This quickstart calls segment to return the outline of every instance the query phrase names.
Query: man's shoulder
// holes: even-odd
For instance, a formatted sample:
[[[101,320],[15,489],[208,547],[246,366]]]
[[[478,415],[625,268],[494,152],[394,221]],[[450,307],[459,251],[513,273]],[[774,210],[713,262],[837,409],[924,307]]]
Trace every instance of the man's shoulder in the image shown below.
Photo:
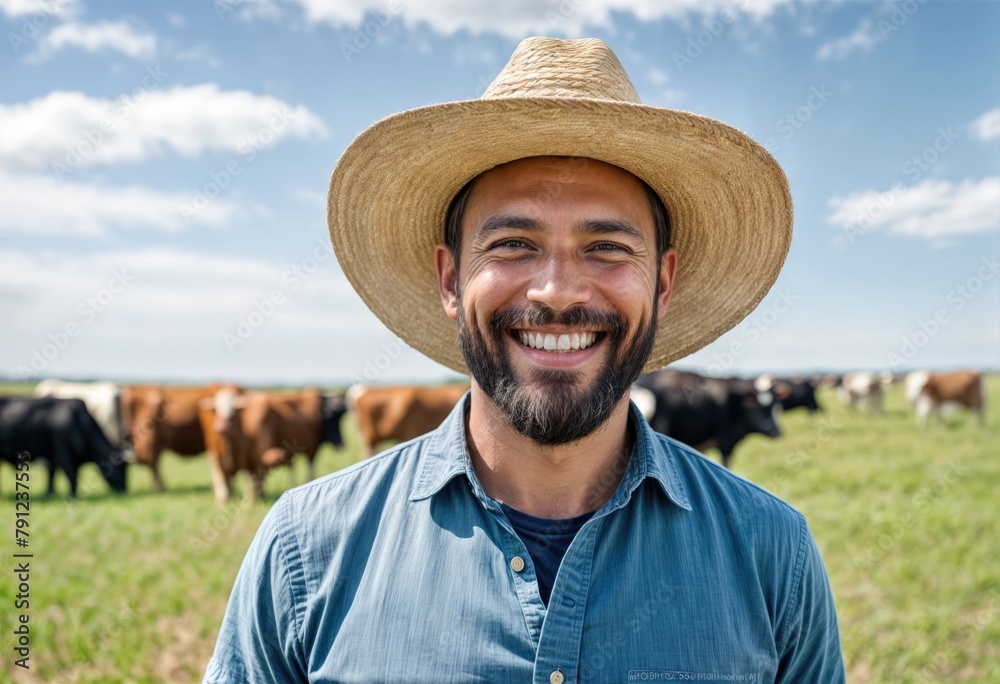
[[[801,534],[805,525],[805,519],[801,512],[779,497],[753,482],[735,473],[689,446],[660,433],[654,433],[676,476],[690,500],[693,508],[727,518],[730,523],[776,528],[797,536]]]
[[[342,469],[286,491],[281,497],[292,519],[306,527],[312,522],[321,523],[325,526],[351,516],[345,516],[348,511],[369,510],[374,506],[392,505],[409,498],[414,483],[419,475],[423,457],[433,438],[433,432],[395,446]]]

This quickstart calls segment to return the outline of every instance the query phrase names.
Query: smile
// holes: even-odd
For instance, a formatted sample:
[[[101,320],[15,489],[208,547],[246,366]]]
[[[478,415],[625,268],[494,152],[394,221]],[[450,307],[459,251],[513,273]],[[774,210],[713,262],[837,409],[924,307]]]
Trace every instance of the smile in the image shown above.
[[[513,334],[524,346],[552,353],[565,353],[587,349],[595,344],[600,333],[595,331],[576,331],[568,333],[555,334],[532,330],[512,330]]]

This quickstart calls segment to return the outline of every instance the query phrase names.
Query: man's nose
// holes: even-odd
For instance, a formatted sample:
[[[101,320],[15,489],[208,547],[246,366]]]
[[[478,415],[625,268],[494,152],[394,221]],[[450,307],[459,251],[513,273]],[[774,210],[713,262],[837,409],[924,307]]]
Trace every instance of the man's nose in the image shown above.
[[[592,289],[581,269],[570,257],[554,256],[547,260],[528,288],[527,297],[530,301],[543,304],[555,311],[563,311],[572,307],[588,303],[592,297]]]

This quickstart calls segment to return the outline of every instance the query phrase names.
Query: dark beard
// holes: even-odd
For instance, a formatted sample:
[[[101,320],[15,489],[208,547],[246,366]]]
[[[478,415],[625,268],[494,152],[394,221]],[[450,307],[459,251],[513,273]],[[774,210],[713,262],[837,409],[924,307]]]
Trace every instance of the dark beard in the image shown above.
[[[572,443],[589,435],[606,422],[617,404],[638,378],[653,349],[657,327],[657,302],[654,298],[651,320],[642,324],[633,343],[624,347],[627,326],[625,320],[616,313],[574,308],[559,314],[546,307],[510,308],[493,313],[487,324],[490,346],[478,326],[469,326],[459,297],[458,314],[458,334],[461,351],[471,375],[513,428],[522,435],[540,445],[551,446]],[[607,362],[589,388],[575,388],[579,370],[535,369],[530,379],[543,387],[541,391],[526,388],[513,369],[504,340],[512,327],[525,328],[539,327],[553,324],[603,330],[609,349]]]

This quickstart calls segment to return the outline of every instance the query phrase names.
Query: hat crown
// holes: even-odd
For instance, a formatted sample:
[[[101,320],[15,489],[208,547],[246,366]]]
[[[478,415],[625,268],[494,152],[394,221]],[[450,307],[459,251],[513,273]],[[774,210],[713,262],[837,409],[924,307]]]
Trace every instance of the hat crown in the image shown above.
[[[522,40],[507,64],[482,95],[482,99],[513,98],[582,98],[617,101],[640,104],[640,98],[616,55],[603,41],[596,39],[561,40],[544,37],[533,37]]]

